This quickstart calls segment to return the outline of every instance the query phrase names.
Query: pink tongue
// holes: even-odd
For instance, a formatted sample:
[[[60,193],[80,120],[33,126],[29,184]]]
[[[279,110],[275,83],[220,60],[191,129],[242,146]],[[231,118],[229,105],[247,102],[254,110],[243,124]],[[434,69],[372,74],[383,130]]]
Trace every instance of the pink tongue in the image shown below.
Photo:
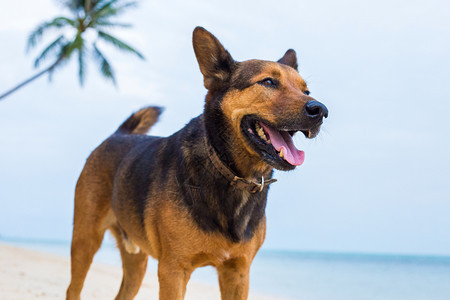
[[[298,150],[295,146],[290,135],[287,131],[279,131],[268,126],[262,123],[259,123],[264,130],[269,136],[272,144],[277,151],[279,152],[283,151],[283,155],[284,159],[292,165],[299,166],[304,162],[305,156],[304,151]]]

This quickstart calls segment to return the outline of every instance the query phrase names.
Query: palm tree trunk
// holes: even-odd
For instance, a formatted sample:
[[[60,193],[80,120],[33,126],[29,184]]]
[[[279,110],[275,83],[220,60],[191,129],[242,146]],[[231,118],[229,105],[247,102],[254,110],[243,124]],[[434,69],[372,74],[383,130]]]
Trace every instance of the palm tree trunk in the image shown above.
[[[84,11],[85,9],[85,14],[88,15],[91,10],[91,0],[85,0],[85,4]]]
[[[0,96],[0,101],[12,93],[24,86],[38,78],[44,74],[51,71],[52,70],[63,60],[64,56],[63,56],[59,58],[54,62],[54,63],[47,68],[35,75],[19,84],[13,88],[1,95]]]

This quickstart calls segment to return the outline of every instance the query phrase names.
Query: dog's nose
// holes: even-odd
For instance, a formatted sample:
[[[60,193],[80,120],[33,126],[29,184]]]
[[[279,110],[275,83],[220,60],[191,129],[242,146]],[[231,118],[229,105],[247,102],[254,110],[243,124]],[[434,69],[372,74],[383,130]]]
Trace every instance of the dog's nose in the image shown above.
[[[327,118],[328,116],[328,111],[327,107],[323,104],[317,101],[313,100],[306,102],[305,109],[306,115],[310,118],[324,117]]]

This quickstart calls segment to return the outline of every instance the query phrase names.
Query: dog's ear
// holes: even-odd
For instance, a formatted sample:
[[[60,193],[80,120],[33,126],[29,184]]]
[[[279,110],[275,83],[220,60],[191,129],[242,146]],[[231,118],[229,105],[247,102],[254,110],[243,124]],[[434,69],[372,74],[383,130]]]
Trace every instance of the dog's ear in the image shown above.
[[[298,65],[296,53],[293,49],[289,49],[284,55],[281,59],[278,60],[278,63],[286,65],[291,67],[298,71]]]
[[[204,85],[209,91],[219,87],[224,84],[228,83],[231,78],[231,75],[235,67],[236,63],[226,49],[222,45],[216,37],[202,27],[196,27],[193,33],[193,44],[194,50],[201,72],[204,77]]]

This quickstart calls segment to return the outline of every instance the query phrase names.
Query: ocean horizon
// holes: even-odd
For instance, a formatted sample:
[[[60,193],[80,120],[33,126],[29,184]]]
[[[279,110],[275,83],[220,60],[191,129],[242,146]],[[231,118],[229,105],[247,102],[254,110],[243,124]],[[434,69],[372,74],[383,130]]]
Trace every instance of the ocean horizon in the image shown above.
[[[313,300],[434,300],[450,300],[450,256],[350,253],[319,252],[311,251],[272,250],[262,249],[257,255],[252,265],[250,280],[250,293],[265,294],[286,299]],[[11,238],[0,237],[0,242],[26,248],[70,257],[70,241]],[[111,238],[107,238],[93,261],[117,266],[121,265],[119,252]],[[196,270],[192,276],[192,280],[212,285],[217,285],[217,276],[213,267],[204,267]],[[149,272],[157,273],[157,261],[150,258],[148,268]]]

